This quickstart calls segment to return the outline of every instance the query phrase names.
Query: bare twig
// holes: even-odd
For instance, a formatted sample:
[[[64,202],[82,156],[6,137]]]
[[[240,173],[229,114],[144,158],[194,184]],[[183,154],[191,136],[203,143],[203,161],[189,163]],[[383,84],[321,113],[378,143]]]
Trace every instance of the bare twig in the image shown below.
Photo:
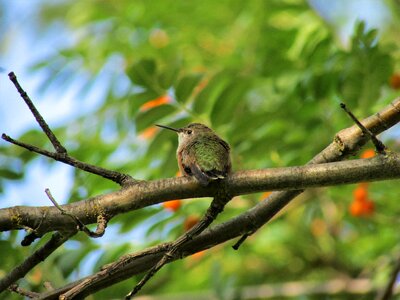
[[[169,249],[157,263],[150,270],[141,280],[134,288],[131,292],[126,295],[125,299],[129,299],[137,293],[147,282],[149,280],[166,264],[182,255],[179,255],[182,250],[182,246],[205,230],[216,218],[223,210],[225,206],[232,198],[225,193],[224,195],[218,196],[214,198],[202,219],[195,225],[184,234],[175,241],[174,241]]]
[[[14,72],[10,72],[8,75],[10,79],[13,83],[17,89],[20,94],[21,97],[25,102],[31,111],[40,126],[49,139],[57,153],[67,153],[67,150],[63,147],[49,127],[48,125],[40,114],[27,94],[20,85]]]
[[[90,173],[92,173],[113,181],[122,186],[127,186],[138,182],[129,175],[95,166],[78,160],[68,155],[66,150],[62,145],[38,111],[29,97],[20,85],[15,74],[11,71],[8,76],[17,89],[21,97],[25,102],[31,111],[40,126],[52,144],[56,152],[51,152],[32,145],[15,140],[3,133],[2,138],[6,141],[31,151],[54,159]]]
[[[21,288],[16,284],[12,284],[12,285],[8,287],[8,290],[16,293],[25,297],[31,298],[37,298],[40,294],[35,292],[29,291],[25,289]]]
[[[378,295],[377,299],[380,300],[387,300],[391,299],[396,282],[397,279],[400,273],[400,255],[399,255],[393,269],[392,273],[386,286],[382,294]]]
[[[242,244],[252,233],[253,232],[248,232],[241,236],[241,238],[231,247],[235,250],[238,250],[239,248]]]
[[[113,181],[122,186],[125,186],[137,182],[129,175],[114,171],[106,169],[80,161],[70,156],[65,153],[52,152],[14,139],[7,135],[3,133],[1,138],[6,141],[31,151],[64,163],[87,172],[98,175],[102,177]]]
[[[340,106],[350,117],[362,131],[365,135],[369,137],[373,143],[376,149],[377,153],[384,154],[385,154],[386,147],[383,143],[383,142],[378,139],[372,132],[363,125],[347,107],[344,103],[340,103]]]
[[[32,269],[38,264],[46,259],[52,253],[72,236],[76,233],[76,231],[62,234],[58,232],[54,233],[49,241],[43,246],[37,250],[18,266],[16,267],[3,278],[0,281],[0,293],[6,289],[12,284],[19,279],[23,277]]]
[[[46,187],[45,192],[48,197],[55,206],[56,208],[60,210],[61,213],[70,217],[77,225],[78,230],[82,231],[90,237],[97,238],[103,236],[105,232],[105,228],[107,227],[107,220],[103,215],[99,215],[97,221],[97,225],[98,224],[95,232],[91,231],[79,218],[74,215],[69,213],[60,206],[56,201],[48,188],[47,189]]]

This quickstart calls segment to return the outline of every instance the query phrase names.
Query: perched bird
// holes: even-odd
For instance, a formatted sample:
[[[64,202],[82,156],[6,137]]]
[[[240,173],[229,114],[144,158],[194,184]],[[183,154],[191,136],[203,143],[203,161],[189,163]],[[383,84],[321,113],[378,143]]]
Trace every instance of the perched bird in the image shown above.
[[[174,128],[162,125],[155,125],[157,126],[177,132],[179,144],[177,150],[177,160],[181,173],[186,176],[194,176],[204,187],[211,181],[224,178],[231,172],[230,149],[228,143],[223,140],[210,128],[200,123],[192,123],[187,126],[182,128]]]

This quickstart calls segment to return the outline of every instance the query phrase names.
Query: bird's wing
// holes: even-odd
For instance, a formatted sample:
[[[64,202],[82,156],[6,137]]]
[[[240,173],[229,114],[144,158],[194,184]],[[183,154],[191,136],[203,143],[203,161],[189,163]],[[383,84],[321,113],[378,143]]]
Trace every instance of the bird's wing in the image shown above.
[[[199,169],[208,179],[208,181],[225,178],[230,169],[229,151],[229,147],[227,143],[220,139],[211,139],[200,143],[196,143],[192,146],[194,147],[195,164],[198,165],[193,167]]]

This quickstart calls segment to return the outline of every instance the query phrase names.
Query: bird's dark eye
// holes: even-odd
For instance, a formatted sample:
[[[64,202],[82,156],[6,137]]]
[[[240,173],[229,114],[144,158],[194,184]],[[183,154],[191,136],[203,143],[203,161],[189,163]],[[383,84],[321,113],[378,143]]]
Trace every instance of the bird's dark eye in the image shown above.
[[[187,130],[187,134],[190,134],[188,135],[192,134],[192,130]]]

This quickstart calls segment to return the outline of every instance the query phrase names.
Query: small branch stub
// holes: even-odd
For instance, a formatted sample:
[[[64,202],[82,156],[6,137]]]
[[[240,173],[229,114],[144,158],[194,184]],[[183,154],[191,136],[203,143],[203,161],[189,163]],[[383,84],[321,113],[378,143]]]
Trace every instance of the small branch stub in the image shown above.
[[[81,222],[79,218],[69,213],[60,206],[56,201],[47,187],[45,190],[46,194],[50,200],[61,213],[70,217],[77,225],[78,230],[82,231],[90,237],[95,238],[97,238],[103,236],[105,232],[105,230],[107,226],[107,220],[104,216],[100,215],[98,216],[97,221],[97,226],[96,231],[92,231],[82,222]]]
[[[376,152],[380,154],[385,154],[386,147],[383,143],[383,142],[378,139],[373,133],[360,122],[357,118],[347,107],[344,103],[340,103],[340,106],[350,117],[362,131],[365,135],[369,137],[373,143],[376,149]]]

